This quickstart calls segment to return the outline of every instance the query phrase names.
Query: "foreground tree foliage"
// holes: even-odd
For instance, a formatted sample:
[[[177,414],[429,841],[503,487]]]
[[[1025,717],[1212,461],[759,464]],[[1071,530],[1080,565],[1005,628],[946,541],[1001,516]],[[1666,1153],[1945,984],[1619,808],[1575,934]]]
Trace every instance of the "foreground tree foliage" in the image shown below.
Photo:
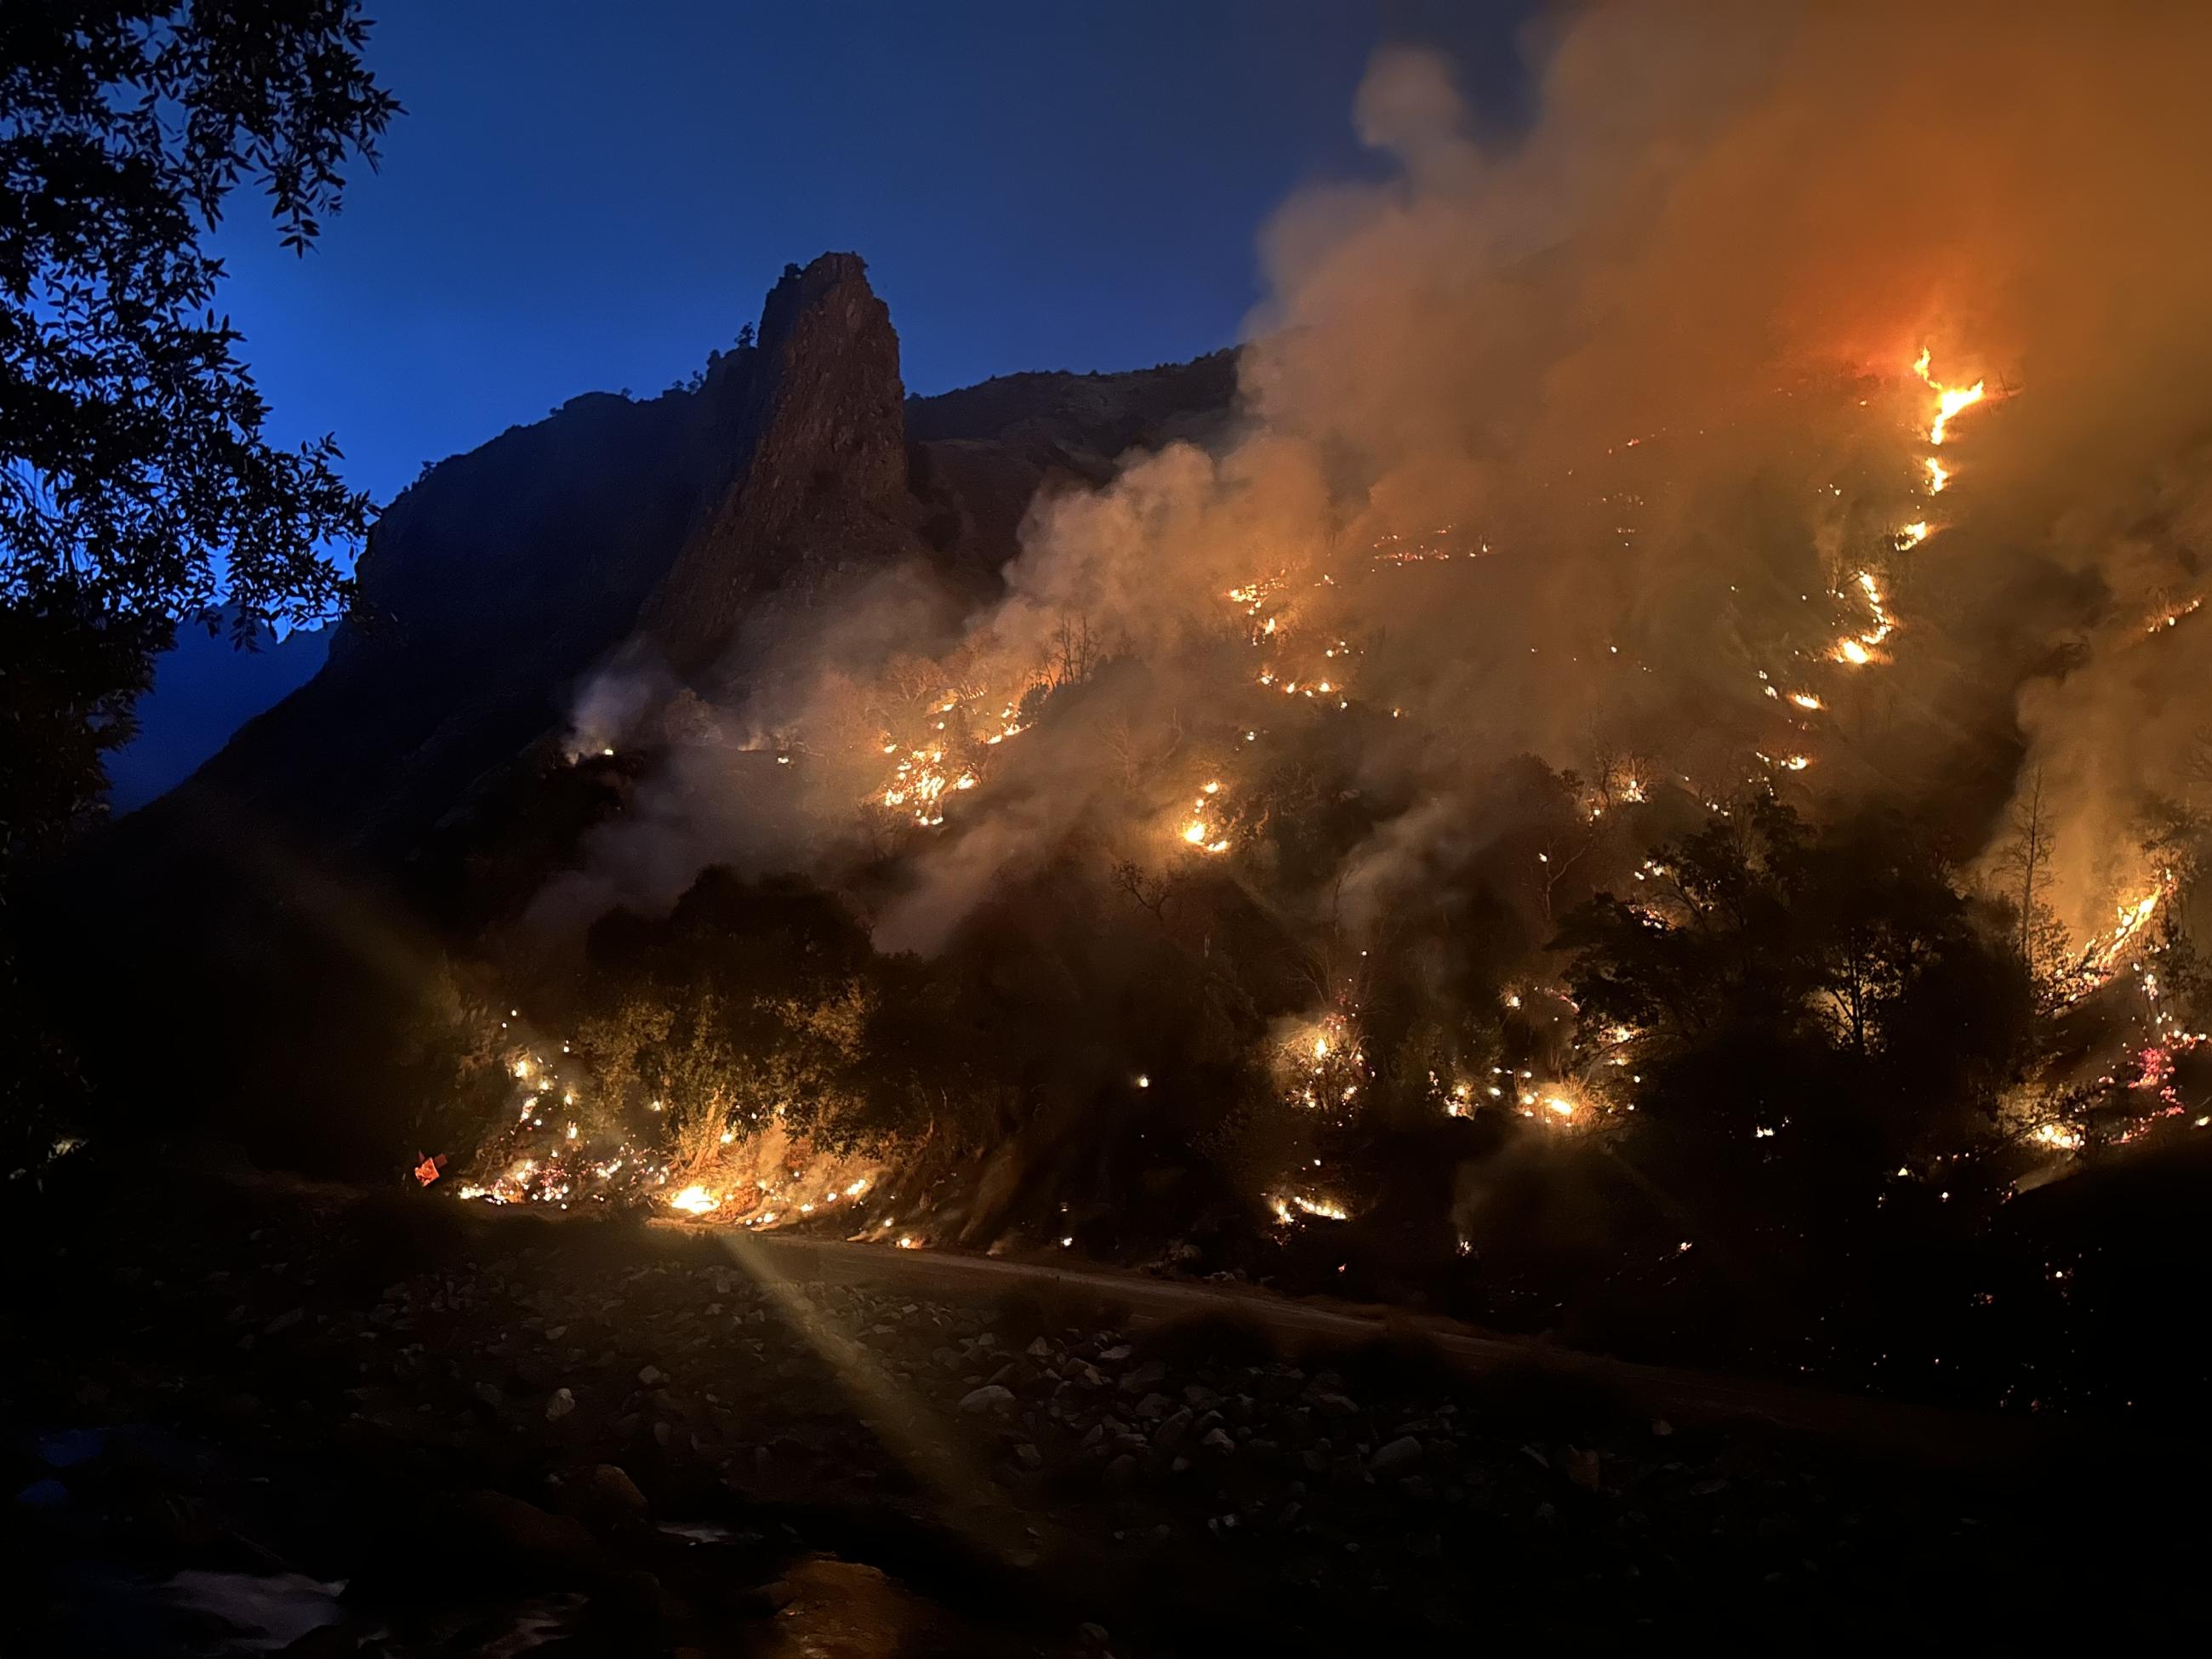
[[[333,555],[366,532],[371,504],[339,479],[329,437],[287,452],[264,439],[264,404],[236,349],[240,335],[214,307],[222,266],[201,244],[241,185],[264,190],[282,243],[303,253],[341,204],[345,165],[368,160],[398,106],[361,62],[368,26],[354,0],[237,0],[230,4],[101,3],[101,0],[13,0],[0,9],[0,906],[27,865],[100,812],[100,757],[131,735],[129,711],[176,624],[223,604],[241,642],[269,622],[304,623],[335,615],[347,588]],[[0,912],[0,998],[26,1029],[0,1031],[0,1048],[14,1057],[42,1047],[9,920]],[[52,1068],[24,1069],[0,1066],[0,1115],[19,1127],[57,1085]]]
[[[592,931],[587,1009],[577,1038],[605,1094],[635,1116],[641,1109],[663,1110],[676,1137],[750,1133],[775,1121],[836,1150],[929,1127],[918,1103],[921,1084],[893,1007],[910,1012],[923,993],[915,963],[877,956],[860,925],[839,901],[790,878],[752,884],[719,871],[704,877],[664,922],[618,913]]]
[[[1881,1295],[1896,1319],[1908,1298],[1951,1294],[1929,1226],[1954,1249],[1968,1219],[1962,1170],[1959,1206],[1899,1178],[1990,1141],[2000,1088],[2018,1078],[2033,1044],[2034,984],[2002,909],[1971,900],[1904,825],[1875,818],[1812,828],[1784,803],[1761,798],[1657,852],[1634,901],[1602,892],[1565,920],[1556,945],[1571,953],[1566,979],[1586,1030],[1623,1026],[1638,1030],[1637,1109],[1618,1140],[1619,1154],[1668,1225],[1700,1241],[1759,1322],[1823,1327]]]
[[[330,438],[288,453],[262,438],[265,407],[235,349],[241,337],[213,307],[222,265],[199,244],[241,183],[263,185],[283,244],[303,253],[342,201],[342,166],[354,155],[374,161],[376,143],[398,107],[359,60],[368,27],[351,0],[271,0],[213,7],[27,0],[0,16],[0,532],[11,584],[71,576],[107,611],[195,613],[225,598],[241,628],[328,615],[343,591],[325,544],[356,538],[368,525],[368,501],[337,479]]]
[[[1665,1139],[1741,1147],[1770,1159],[1799,1146],[1841,1192],[1863,1193],[1873,1173],[1937,1146],[1956,1147],[1993,1110],[1996,1089],[2017,1071],[2031,1035],[2034,987],[1997,914],[1984,915],[1900,825],[1865,820],[1813,830],[1786,805],[1764,798],[1657,854],[1650,897],[1632,902],[1603,893],[1566,919],[1556,945],[1571,953],[1567,982],[1586,1025],[1628,1027],[1643,1033],[1638,1130]]]

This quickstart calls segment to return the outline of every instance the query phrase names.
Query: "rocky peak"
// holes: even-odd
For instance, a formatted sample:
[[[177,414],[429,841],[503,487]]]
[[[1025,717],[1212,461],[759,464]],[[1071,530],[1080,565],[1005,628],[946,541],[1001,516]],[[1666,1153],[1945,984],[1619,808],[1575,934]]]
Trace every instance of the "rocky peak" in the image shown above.
[[[915,549],[914,505],[908,493],[903,405],[897,341],[886,306],[872,291],[858,255],[827,252],[802,270],[791,266],[767,297],[757,343],[723,360],[709,388],[717,399],[715,441],[727,459],[727,474],[645,608],[641,631],[681,671],[702,670],[723,652],[746,612],[804,567],[824,569],[891,557]]]

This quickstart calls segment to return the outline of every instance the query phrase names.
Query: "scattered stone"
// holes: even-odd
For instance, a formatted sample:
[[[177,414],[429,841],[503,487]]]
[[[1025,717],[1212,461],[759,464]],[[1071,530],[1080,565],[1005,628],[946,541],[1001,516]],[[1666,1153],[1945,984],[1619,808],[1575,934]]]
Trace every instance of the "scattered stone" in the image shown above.
[[[666,1374],[653,1364],[647,1364],[637,1374],[637,1380],[641,1385],[649,1389],[656,1387],[666,1380]]]
[[[308,1631],[278,1650],[284,1659],[344,1659],[361,1651],[360,1644],[355,1635],[340,1624],[328,1624]]]
[[[962,1397],[958,1404],[959,1410],[964,1413],[975,1414],[1003,1408],[1013,1401],[1012,1390],[998,1384],[986,1384],[972,1390]]]
[[[1025,1469],[1034,1470],[1042,1468],[1043,1455],[1036,1446],[1029,1443],[1023,1443],[1015,1447],[1014,1455],[1018,1462]]]
[[[481,1490],[456,1499],[447,1513],[458,1543],[465,1540],[476,1566],[522,1582],[551,1584],[570,1583],[598,1565],[598,1551],[581,1523],[569,1517],[556,1516],[521,1499],[492,1490]]]
[[[1166,1366],[1160,1361],[1151,1361],[1127,1372],[1121,1379],[1119,1388],[1125,1393],[1143,1394],[1152,1390],[1166,1376]]]
[[[1571,1481],[1583,1489],[1595,1492],[1602,1490],[1600,1454],[1595,1449],[1570,1449],[1566,1453],[1566,1472]]]
[[[556,1390],[549,1399],[545,1411],[545,1416],[548,1421],[556,1422],[566,1417],[575,1409],[576,1401],[571,1390],[565,1386]]]
[[[1407,1435],[1389,1442],[1374,1453],[1370,1464],[1371,1471],[1380,1476],[1409,1469],[1419,1463],[1424,1455],[1424,1446],[1416,1437]]]

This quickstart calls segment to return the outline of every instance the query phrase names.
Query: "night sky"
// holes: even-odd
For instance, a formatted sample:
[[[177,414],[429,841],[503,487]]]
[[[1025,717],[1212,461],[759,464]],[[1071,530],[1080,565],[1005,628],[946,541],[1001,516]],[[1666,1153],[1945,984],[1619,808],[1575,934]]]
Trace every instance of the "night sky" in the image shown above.
[[[731,342],[786,264],[837,248],[861,252],[900,331],[908,387],[925,394],[1027,368],[1117,369],[1185,359],[1231,342],[1259,295],[1254,240],[1269,212],[1298,185],[1362,170],[1351,104],[1369,52],[1384,39],[1423,39],[1452,49],[1480,105],[1508,123],[1521,92],[1513,38],[1526,8],[1359,0],[1121,0],[1111,5],[854,1],[831,8],[672,0],[617,8],[579,0],[391,0],[376,9],[368,61],[407,108],[389,135],[380,172],[355,177],[343,210],[304,261],[278,250],[256,198],[238,196],[218,241],[231,275],[224,298],[271,409],[272,438],[337,434],[349,480],[386,501],[431,461],[470,448],[589,389],[657,393]],[[225,735],[166,721],[152,787],[180,777]],[[155,696],[225,666],[218,655],[179,659]]]

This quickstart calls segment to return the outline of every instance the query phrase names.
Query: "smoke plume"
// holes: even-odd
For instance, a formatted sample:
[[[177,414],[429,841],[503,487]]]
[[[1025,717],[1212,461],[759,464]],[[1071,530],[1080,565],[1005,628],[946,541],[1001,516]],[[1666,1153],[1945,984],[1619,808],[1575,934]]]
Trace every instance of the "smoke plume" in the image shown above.
[[[2212,198],[2212,15],[2198,9],[1759,3],[1593,7],[1544,18],[1526,45],[1538,96],[1524,128],[1487,137],[1442,57],[1395,46],[1376,56],[1353,114],[1382,176],[1313,186],[1282,207],[1261,241],[1268,298],[1249,326],[1236,438],[1130,458],[1110,486],[1040,502],[994,602],[949,621],[917,569],[844,603],[839,623],[754,640],[748,706],[714,715],[712,749],[786,753],[788,776],[718,791],[688,744],[641,828],[613,832],[581,880],[602,895],[656,895],[708,860],[840,872],[886,832],[905,836],[901,875],[869,900],[886,946],[937,949],[992,890],[1085,833],[1142,863],[1237,857],[1258,779],[1304,765],[1379,808],[1380,826],[1316,892],[1364,927],[1405,888],[1447,882],[1512,828],[1483,804],[1489,781],[1516,754],[1577,769],[1594,789],[1708,801],[1767,784],[1823,807],[1910,803],[1972,856],[2001,831],[2017,780],[2039,769],[2057,828],[2054,902],[2081,935],[2149,868],[2136,848],[2148,805],[2198,790],[2212,681],[2197,671],[2212,391],[2212,235],[2196,204]],[[1982,387],[1934,439],[1942,391]]]

